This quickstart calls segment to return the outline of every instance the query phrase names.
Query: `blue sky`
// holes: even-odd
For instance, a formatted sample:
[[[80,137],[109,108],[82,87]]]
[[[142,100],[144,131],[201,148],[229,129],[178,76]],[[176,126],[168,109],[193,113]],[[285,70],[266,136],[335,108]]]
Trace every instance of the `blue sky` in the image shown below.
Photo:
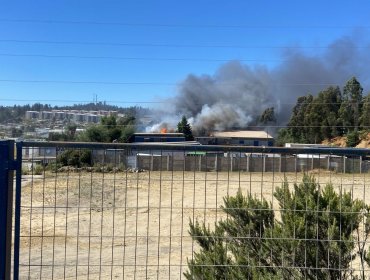
[[[221,65],[230,60],[239,60],[248,65],[264,65],[272,69],[280,64],[284,50],[295,48],[308,55],[320,55],[331,42],[346,35],[355,33],[368,36],[370,28],[369,18],[370,2],[365,1],[179,1],[1,1],[0,18],[0,105],[22,104],[39,102],[57,105],[90,102],[96,94],[99,100],[122,106],[131,105],[151,106],[154,102],[165,102],[166,98],[174,96],[177,91],[177,85],[191,73],[198,75],[206,74],[213,75]]]

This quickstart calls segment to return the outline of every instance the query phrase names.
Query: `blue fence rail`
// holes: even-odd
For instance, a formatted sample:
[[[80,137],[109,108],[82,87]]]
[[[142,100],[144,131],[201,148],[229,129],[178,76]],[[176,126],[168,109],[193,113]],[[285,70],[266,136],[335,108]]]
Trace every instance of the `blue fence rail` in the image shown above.
[[[370,195],[367,190],[370,186],[370,149],[252,147],[237,146],[197,146],[169,144],[68,143],[64,142],[26,142],[0,141],[0,216],[0,237],[0,279],[185,279],[184,273],[188,270],[188,261],[194,260],[199,248],[189,234],[189,220],[200,219],[211,226],[225,217],[220,209],[224,197],[235,194],[240,190],[268,200],[277,216],[280,211],[274,197],[275,188],[285,182],[296,183],[300,181],[304,173],[312,173],[321,184],[332,183],[338,193],[349,190],[354,197],[370,203]],[[358,259],[353,259],[350,268],[336,268],[350,270],[351,275],[361,275],[361,268],[357,267]],[[314,267],[318,270],[331,269],[326,267]],[[11,271],[11,257],[13,257],[13,268]],[[12,215],[15,220],[12,228]],[[358,239],[358,242],[370,242]]]

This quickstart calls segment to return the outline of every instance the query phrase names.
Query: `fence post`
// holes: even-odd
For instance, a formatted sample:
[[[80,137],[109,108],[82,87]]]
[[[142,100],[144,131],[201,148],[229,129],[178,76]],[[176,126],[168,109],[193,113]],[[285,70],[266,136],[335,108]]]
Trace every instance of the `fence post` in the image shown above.
[[[199,172],[203,171],[202,170],[202,155],[199,155],[199,164],[198,162],[199,166]]]
[[[215,159],[215,163],[214,164],[215,168],[214,168],[217,173],[218,169],[218,155],[216,152]]]
[[[346,156],[343,156],[343,173],[346,173]]]
[[[232,153],[229,153],[230,161],[230,171],[233,172],[233,160]]]
[[[279,161],[279,172],[282,172],[282,156],[284,155],[280,154]]]
[[[247,172],[250,172],[250,156],[248,153],[247,158]]]
[[[11,263],[11,255],[12,233],[12,220],[13,198],[13,170],[15,169],[14,152],[14,141],[10,140],[5,141],[0,141],[0,279],[10,279]]]
[[[294,165],[295,163],[294,172],[297,173],[297,153],[295,156],[295,160]]]
[[[312,154],[311,168],[311,170],[314,170],[314,157]]]
[[[16,147],[16,182],[15,195],[14,228],[14,249],[13,272],[13,276],[14,274],[13,280],[19,280],[19,262],[20,240],[20,220],[21,212],[20,208],[21,204],[21,193],[22,175],[21,170],[22,172],[22,152],[23,142],[17,142]]]

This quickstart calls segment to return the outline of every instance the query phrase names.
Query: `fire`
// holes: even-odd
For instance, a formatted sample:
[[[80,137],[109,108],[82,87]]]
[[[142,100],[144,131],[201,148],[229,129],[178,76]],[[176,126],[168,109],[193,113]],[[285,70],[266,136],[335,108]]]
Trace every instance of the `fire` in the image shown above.
[[[162,134],[167,133],[167,128],[162,128],[160,131]]]

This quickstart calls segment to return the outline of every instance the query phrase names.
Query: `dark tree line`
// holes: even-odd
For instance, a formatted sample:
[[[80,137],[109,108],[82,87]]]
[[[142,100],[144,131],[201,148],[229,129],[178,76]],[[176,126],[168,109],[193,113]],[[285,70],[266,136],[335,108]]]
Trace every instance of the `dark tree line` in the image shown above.
[[[335,87],[331,86],[314,96],[310,94],[298,98],[297,102],[292,111],[291,117],[286,128],[279,131],[279,142],[319,143],[326,139],[330,139],[339,136],[348,135],[358,137],[359,130],[370,130],[370,95],[363,97],[363,88],[357,79],[354,77],[347,82],[342,91],[339,87]]]
[[[29,104],[25,105],[3,106],[0,106],[0,123],[15,122],[20,122],[25,116],[26,111],[35,111],[50,110],[54,108],[47,104],[34,103],[36,104],[30,105]]]
[[[79,104],[75,104],[71,106],[59,106],[55,107],[55,109],[62,110],[78,110],[93,111],[97,111],[101,110],[106,111],[116,111],[119,113],[131,115],[136,115],[140,114],[141,115],[148,114],[150,113],[150,109],[138,106],[124,107],[120,107],[116,105],[112,105],[108,104],[105,102],[97,102],[95,103]]]
[[[62,110],[74,110],[97,111],[101,110],[108,111],[116,111],[119,113],[130,115],[141,115],[150,114],[150,109],[145,108],[138,106],[134,106],[125,108],[107,104],[104,102],[96,102],[98,103],[76,104],[69,106],[52,106],[48,104],[43,104],[39,103],[22,105],[6,106],[0,106],[0,123],[15,122],[20,122],[24,119],[26,111],[39,111]]]

